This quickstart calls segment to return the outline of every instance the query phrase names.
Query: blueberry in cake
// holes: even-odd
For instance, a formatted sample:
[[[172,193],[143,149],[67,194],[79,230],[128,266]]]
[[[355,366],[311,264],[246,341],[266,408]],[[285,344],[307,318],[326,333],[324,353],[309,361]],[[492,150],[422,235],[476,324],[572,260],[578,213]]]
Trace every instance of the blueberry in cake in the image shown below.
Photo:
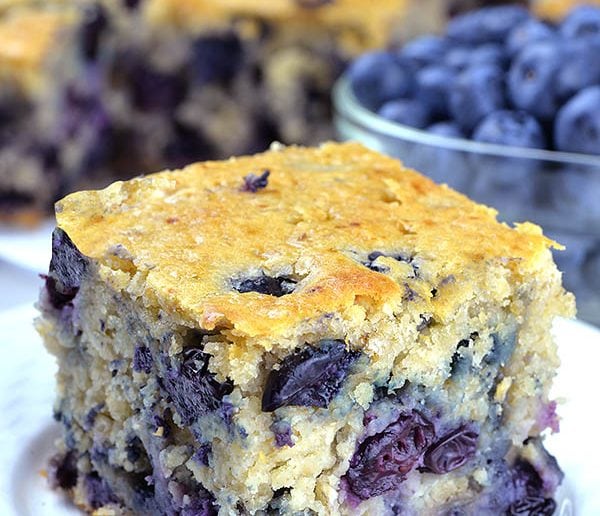
[[[556,245],[529,222],[511,228],[496,221],[496,212],[357,144],[324,144],[317,148],[275,146],[264,154],[202,163],[71,195],[58,203],[51,264],[40,300],[39,330],[59,366],[55,418],[62,423],[63,436],[51,470],[54,485],[66,489],[81,508],[157,514],[553,514],[553,495],[563,476],[555,460],[543,449],[543,429],[559,430],[555,402],[547,396],[559,361],[549,330],[554,316],[574,314],[574,297],[564,291],[549,248]]]

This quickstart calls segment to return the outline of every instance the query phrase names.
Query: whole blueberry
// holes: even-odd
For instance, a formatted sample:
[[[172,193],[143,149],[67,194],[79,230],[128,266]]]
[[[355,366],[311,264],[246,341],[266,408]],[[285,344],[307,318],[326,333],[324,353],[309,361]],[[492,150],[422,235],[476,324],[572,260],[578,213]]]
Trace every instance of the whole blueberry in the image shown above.
[[[444,64],[457,72],[461,72],[470,66],[471,62],[472,48],[467,46],[455,46],[448,51],[446,55],[444,60]]]
[[[455,123],[451,121],[441,121],[443,122],[438,122],[426,128],[426,130],[431,133],[436,135],[448,137],[453,138],[463,138],[465,137],[459,126]]]
[[[447,38],[433,35],[427,35],[418,37],[405,44],[401,51],[401,55],[416,68],[420,68],[424,66],[440,63],[450,48]]]
[[[557,150],[571,152],[600,155],[600,86],[592,86],[583,90],[566,103],[560,110],[555,120],[554,131],[555,146]]]
[[[477,67],[469,67],[457,76],[450,93],[450,112],[453,118],[465,133],[470,133],[483,117],[492,112],[504,108],[505,102],[503,72],[498,66],[488,65]]]
[[[421,103],[427,106],[430,113],[437,118],[446,118],[448,114],[448,107],[450,90],[456,74],[452,69],[446,66],[434,65],[421,69],[416,75],[417,92],[416,97]]]
[[[567,41],[564,45],[563,63],[558,72],[557,79],[557,90],[558,94],[561,99],[567,99],[581,90],[589,86],[600,84],[600,36],[592,38],[580,39]]]
[[[534,18],[531,18],[524,21],[512,29],[508,35],[505,44],[507,52],[511,56],[515,56],[526,46],[537,41],[551,39],[556,36],[555,31],[547,24]]]
[[[348,71],[348,76],[352,90],[360,103],[369,109],[375,111],[386,102],[393,99],[407,96],[413,91],[413,82],[411,72],[399,57],[390,52],[381,52],[366,53],[352,63]]]
[[[484,118],[478,125],[474,131],[473,136],[473,140],[489,143],[521,147],[541,148],[545,148],[545,139],[542,127],[534,117],[523,111],[500,110],[491,113]]]
[[[391,121],[401,124],[421,129],[427,126],[430,120],[430,111],[426,105],[414,99],[399,99],[386,102],[378,111],[379,115]]]
[[[580,6],[573,9],[560,25],[559,30],[561,35],[566,38],[585,38],[591,36],[596,36],[600,35],[600,8],[592,6]]]
[[[563,65],[561,48],[556,42],[547,40],[533,43],[525,47],[513,61],[508,74],[508,90],[510,99],[516,108],[525,110],[542,120],[551,119],[555,114],[559,105],[559,98],[556,89],[557,74]]]
[[[476,48],[471,52],[470,61],[470,66],[477,66],[486,64],[495,65],[499,67],[504,68],[508,62],[508,57],[504,48],[502,45],[493,43],[487,43]]]
[[[475,45],[491,42],[503,42],[505,38],[512,28],[523,21],[529,18],[529,13],[524,7],[512,5],[504,5],[484,8],[466,13],[456,17],[448,23],[447,30],[447,35],[452,39],[463,43]]]

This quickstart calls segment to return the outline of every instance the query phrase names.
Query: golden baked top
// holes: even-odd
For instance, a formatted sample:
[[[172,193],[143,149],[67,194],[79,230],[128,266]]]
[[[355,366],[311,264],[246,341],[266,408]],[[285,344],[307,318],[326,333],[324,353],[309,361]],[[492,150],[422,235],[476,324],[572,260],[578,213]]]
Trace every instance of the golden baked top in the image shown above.
[[[250,16],[290,25],[302,25],[310,29],[312,24],[322,27],[327,26],[337,29],[351,29],[361,33],[364,38],[363,45],[367,47],[376,47],[384,44],[395,24],[405,13],[410,0],[336,0],[332,2],[320,0],[274,0],[250,2],[246,0],[147,0],[142,6],[145,16],[152,22],[160,24],[170,24],[191,29],[221,22],[236,16]]]
[[[30,92],[40,89],[45,61],[49,53],[53,48],[59,31],[72,21],[75,13],[68,9],[37,9],[25,7],[12,9],[0,17],[0,80],[10,81]]]
[[[193,164],[181,170],[168,171],[114,184],[103,190],[74,193],[56,204],[57,222],[82,252],[98,263],[106,280],[136,296],[143,295],[148,305],[157,305],[181,322],[211,329],[217,326],[232,327],[240,336],[281,335],[303,321],[355,307],[389,313],[400,310],[404,303],[421,303],[423,310],[434,311],[442,320],[468,292],[489,290],[492,279],[503,296],[510,296],[510,282],[542,281],[544,274],[556,274],[548,248],[554,244],[529,222],[513,229],[496,221],[495,210],[475,203],[444,185],[440,186],[398,162],[354,143],[327,143],[318,148],[281,147],[253,156]],[[255,280],[263,275],[292,282],[293,293],[279,296],[237,291],[245,280]],[[267,186],[250,192],[246,187],[249,173],[257,177],[269,171]]]

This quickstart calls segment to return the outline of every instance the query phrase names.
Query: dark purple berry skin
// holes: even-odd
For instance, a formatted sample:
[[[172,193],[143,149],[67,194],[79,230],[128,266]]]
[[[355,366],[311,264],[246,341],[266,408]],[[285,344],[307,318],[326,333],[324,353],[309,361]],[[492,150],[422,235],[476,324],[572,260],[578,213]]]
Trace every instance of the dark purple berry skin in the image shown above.
[[[205,466],[209,466],[209,457],[211,453],[211,444],[201,444],[199,448],[195,452],[193,456],[193,460],[198,463]]]
[[[373,497],[398,488],[411,470],[419,464],[423,453],[431,444],[435,437],[434,425],[418,412],[413,410],[403,414],[394,422],[389,425],[381,432],[367,438],[359,444],[351,460],[349,469],[345,476],[350,489],[354,495],[363,500]]]
[[[77,481],[78,473],[76,465],[77,459],[76,455],[74,451],[70,451],[63,455],[61,454],[53,456],[50,460],[48,466],[48,480],[51,488],[55,489],[58,488],[66,490],[75,487]]]
[[[169,73],[156,70],[143,63],[140,63],[131,70],[131,95],[133,103],[139,110],[159,110],[172,111],[183,100],[187,92],[187,87],[183,78],[178,73]]]
[[[295,290],[296,283],[294,280],[284,277],[272,277],[264,275],[255,278],[245,279],[234,286],[235,290],[241,293],[256,292],[262,294],[280,297],[291,293]]]
[[[108,26],[109,21],[105,10],[103,6],[99,4],[94,4],[86,8],[84,12],[83,22],[80,28],[80,42],[82,55],[86,61],[93,61],[98,57],[100,45],[102,37]]]
[[[270,428],[274,435],[275,439],[275,445],[280,448],[286,446],[293,447],[295,443],[292,439],[292,431],[291,426],[289,422],[283,420],[279,420],[272,423]]]
[[[264,170],[262,174],[258,176],[254,174],[249,174],[244,177],[244,183],[242,187],[242,191],[256,193],[259,189],[263,189],[267,187],[268,183],[268,178],[270,174],[270,170]]]
[[[52,256],[49,268],[49,275],[44,277],[49,300],[52,306],[57,309],[62,309],[64,306],[72,301],[78,292],[83,277],[87,271],[88,263],[87,259],[83,256],[75,246],[69,236],[60,228],[56,228],[53,233],[52,240]]]
[[[146,346],[136,346],[134,352],[132,367],[135,372],[143,372],[148,374],[151,372],[154,361],[152,355],[150,348]]]
[[[88,503],[93,509],[97,509],[105,505],[116,503],[118,503],[118,500],[110,487],[96,472],[86,475],[84,481],[88,502]]]
[[[196,348],[189,348],[184,350],[181,363],[175,367],[168,368],[165,377],[162,381],[164,388],[170,396],[172,402],[184,425],[189,426],[201,416],[217,410],[222,407],[222,398],[233,390],[232,382],[219,383],[208,369],[209,355]]]
[[[332,400],[339,392],[352,364],[358,359],[360,353],[348,351],[343,341],[335,340],[322,340],[318,347],[308,346],[284,358],[278,370],[273,370],[269,373],[262,398],[262,411],[271,412],[281,407],[288,406],[306,406],[326,408]]]
[[[195,40],[192,46],[192,72],[196,82],[200,85],[216,81],[227,82],[233,79],[240,68],[242,67],[244,59],[244,53],[242,44],[239,39],[234,33],[219,35],[209,35],[200,37]]]
[[[427,470],[433,473],[442,474],[449,472],[460,467],[466,463],[473,457],[476,451],[478,439],[478,432],[471,428],[464,425],[445,435],[427,450],[424,456],[424,465]]]
[[[550,498],[544,498],[537,496],[528,496],[510,505],[506,513],[509,516],[552,516],[556,509],[556,502]]]

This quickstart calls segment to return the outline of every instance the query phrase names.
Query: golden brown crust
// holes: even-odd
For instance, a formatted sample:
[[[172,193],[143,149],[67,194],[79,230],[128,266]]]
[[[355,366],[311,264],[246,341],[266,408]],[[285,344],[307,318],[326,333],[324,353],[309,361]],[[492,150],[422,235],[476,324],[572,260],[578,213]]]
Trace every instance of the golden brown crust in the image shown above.
[[[525,224],[513,229],[497,222],[494,211],[403,167],[400,163],[354,143],[340,144],[328,143],[314,149],[291,147],[226,161],[198,163],[181,170],[161,173],[115,184],[103,190],[74,193],[57,204],[57,224],[67,232],[82,252],[128,280],[143,279],[143,296],[183,321],[209,329],[218,326],[234,327],[236,332],[251,336],[282,335],[302,321],[342,311],[358,303],[368,309],[386,310],[386,306],[401,306],[409,288],[416,292],[423,306],[439,302],[418,279],[398,283],[389,276],[374,272],[361,263],[373,250],[410,255],[420,266],[420,274],[427,277],[427,285],[443,285],[446,278],[461,281],[483,281],[491,265],[500,265],[516,277],[534,275],[550,263],[548,248],[552,245],[537,226]],[[232,288],[232,279],[255,276],[260,270],[270,275],[289,275],[301,280],[292,296],[275,297],[253,293],[240,294]],[[269,186],[255,193],[241,191],[244,175],[270,170]],[[448,295],[442,295],[449,311],[464,295],[448,283]],[[443,307],[435,306],[438,313],[444,313]]]
[[[386,42],[395,22],[405,14],[410,0],[337,0],[333,2],[321,2],[313,0],[273,0],[257,2],[249,2],[245,0],[148,0],[144,6],[145,14],[153,23],[168,24],[191,29],[225,21],[237,16],[246,16],[255,17],[291,26],[303,25],[308,28],[315,25],[332,28],[338,31],[347,29],[359,31],[363,38],[362,44],[366,47],[378,47]]]
[[[59,31],[70,23],[73,18],[73,13],[69,10],[41,10],[26,8],[10,10],[0,21],[0,81],[6,81],[23,88],[28,92],[38,91],[41,86],[44,64],[56,40]]]

